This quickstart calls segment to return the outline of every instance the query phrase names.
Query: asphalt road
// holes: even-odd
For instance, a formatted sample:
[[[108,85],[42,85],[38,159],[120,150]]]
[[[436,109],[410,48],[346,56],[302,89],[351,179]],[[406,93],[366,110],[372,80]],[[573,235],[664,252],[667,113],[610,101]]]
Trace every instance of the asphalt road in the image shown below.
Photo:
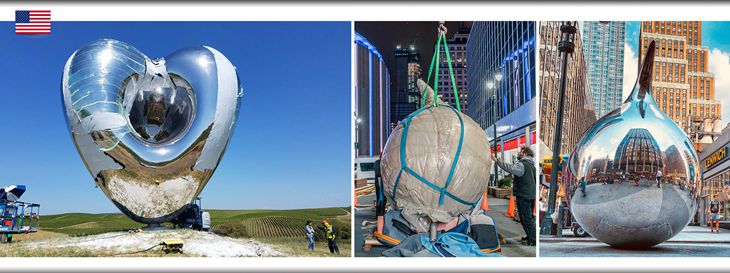
[[[560,238],[549,236],[542,236],[540,239],[540,256],[543,257],[726,257],[730,256],[730,230],[721,229],[721,233],[710,233],[708,227],[688,226],[676,236],[666,242],[645,250],[635,250],[617,249],[589,237],[585,238],[576,238],[570,233],[564,231],[564,237]]]

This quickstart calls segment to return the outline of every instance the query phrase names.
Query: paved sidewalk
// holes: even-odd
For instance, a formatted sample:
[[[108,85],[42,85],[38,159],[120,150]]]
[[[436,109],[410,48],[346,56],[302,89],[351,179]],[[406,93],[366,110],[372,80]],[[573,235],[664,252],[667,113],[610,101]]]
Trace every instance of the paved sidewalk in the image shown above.
[[[693,226],[687,226],[678,234],[664,243],[730,243],[730,230],[720,228],[720,233],[711,233],[709,227]],[[550,243],[551,242],[600,242],[592,237],[575,237],[572,231],[568,229],[564,229],[562,233],[562,237],[558,237],[547,235],[540,236],[540,242]]]
[[[648,249],[638,250],[631,250],[614,248],[591,237],[575,237],[571,231],[567,229],[563,230],[563,237],[559,238],[551,235],[544,235],[540,237],[540,257],[547,257],[726,257],[730,256],[730,230],[720,228],[720,233],[710,233],[709,227],[688,226],[670,240]]]

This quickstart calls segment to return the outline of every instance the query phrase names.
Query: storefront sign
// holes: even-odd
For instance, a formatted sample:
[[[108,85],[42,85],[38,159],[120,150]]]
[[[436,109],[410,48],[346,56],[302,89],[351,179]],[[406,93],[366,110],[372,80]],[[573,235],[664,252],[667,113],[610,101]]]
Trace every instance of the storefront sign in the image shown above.
[[[708,170],[726,159],[728,155],[728,146],[726,146],[712,153],[709,157],[705,159],[705,169]]]

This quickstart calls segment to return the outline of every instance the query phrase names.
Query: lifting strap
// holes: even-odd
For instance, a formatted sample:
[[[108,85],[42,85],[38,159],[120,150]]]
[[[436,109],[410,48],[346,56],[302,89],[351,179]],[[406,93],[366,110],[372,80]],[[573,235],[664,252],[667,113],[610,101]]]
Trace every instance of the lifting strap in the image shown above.
[[[439,32],[437,41],[429,69],[426,84],[422,92],[421,107],[422,109],[425,105],[425,100],[427,87],[431,79],[432,73],[435,66],[435,72],[433,94],[434,105],[438,106],[437,98],[437,93],[439,80],[438,79],[440,63],[441,59],[440,58],[441,45],[443,44],[444,52],[446,56],[446,62],[448,66],[450,78],[456,104],[456,109],[461,113],[460,100],[457,89],[454,73],[447,42],[445,29],[439,28]]]
[[[451,182],[459,158],[463,143],[464,133],[464,122],[460,114],[461,110],[459,100],[453,69],[446,39],[446,29],[441,22],[438,33],[439,32],[434,54],[432,58],[427,79],[426,84],[422,93],[421,105],[420,109],[409,115],[405,122],[401,121],[404,126],[403,132],[401,136],[400,151],[400,156],[401,168],[395,180],[392,195],[395,201],[399,182],[404,172],[409,174],[429,187],[440,193],[439,202],[439,208],[443,205],[445,196],[465,205],[470,205],[473,209],[476,205],[476,202],[472,203],[459,198],[446,190]],[[458,146],[450,170],[449,174],[443,188],[439,187],[424,178],[407,166],[406,159],[407,135],[412,119],[423,111],[436,107],[446,107],[452,110],[456,115],[460,122],[460,133]],[[447,104],[439,105],[437,101],[438,79],[440,56],[440,50],[442,42],[445,49],[446,60],[448,65],[450,77],[456,102],[456,109]],[[425,107],[426,91],[435,67],[435,75],[434,79],[433,98],[434,102],[432,106]]]

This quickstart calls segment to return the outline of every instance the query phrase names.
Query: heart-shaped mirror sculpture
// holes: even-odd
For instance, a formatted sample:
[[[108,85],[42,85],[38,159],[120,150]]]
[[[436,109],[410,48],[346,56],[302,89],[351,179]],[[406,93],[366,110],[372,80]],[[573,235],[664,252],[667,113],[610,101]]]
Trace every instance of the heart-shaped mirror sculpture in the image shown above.
[[[63,102],[72,138],[87,168],[104,194],[124,213],[137,222],[155,224],[169,221],[185,209],[202,190],[211,177],[221,159],[234,127],[242,93],[235,67],[225,56],[213,48],[204,46],[181,49],[164,58],[152,60],[130,45],[117,40],[103,39],[86,44],[74,52],[65,65],[62,84]]]
[[[701,189],[699,159],[691,141],[669,117],[662,112],[654,99],[652,86],[655,45],[653,40],[648,46],[638,79],[631,94],[621,107],[610,112],[600,119],[586,131],[570,156],[569,173],[577,182],[571,186],[571,212],[580,226],[596,239],[616,247],[625,248],[647,248],[663,242],[678,234],[690,221],[697,210]]]

